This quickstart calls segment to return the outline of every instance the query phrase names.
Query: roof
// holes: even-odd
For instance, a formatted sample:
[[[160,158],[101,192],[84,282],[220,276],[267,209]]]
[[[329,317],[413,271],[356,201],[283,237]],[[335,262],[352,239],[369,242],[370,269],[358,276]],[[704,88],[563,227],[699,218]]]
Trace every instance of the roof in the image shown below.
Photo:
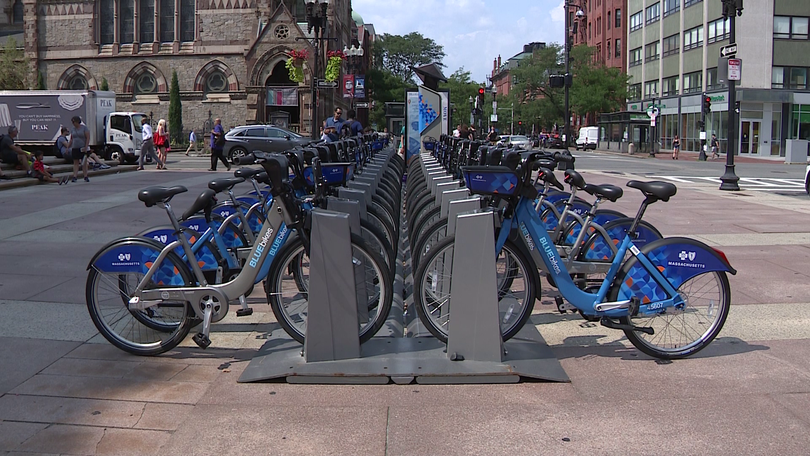
[[[355,23],[355,24],[359,26],[364,25],[364,23],[363,19],[360,15],[360,14],[353,10],[352,13],[352,19]]]

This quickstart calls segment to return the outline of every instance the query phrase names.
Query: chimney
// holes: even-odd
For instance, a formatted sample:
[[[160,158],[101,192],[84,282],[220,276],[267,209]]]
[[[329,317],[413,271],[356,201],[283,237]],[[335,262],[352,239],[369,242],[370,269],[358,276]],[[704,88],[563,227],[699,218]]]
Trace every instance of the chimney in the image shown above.
[[[497,59],[493,59],[493,73],[498,71]]]
[[[497,64],[499,69],[501,66],[501,56],[499,55],[497,59]]]

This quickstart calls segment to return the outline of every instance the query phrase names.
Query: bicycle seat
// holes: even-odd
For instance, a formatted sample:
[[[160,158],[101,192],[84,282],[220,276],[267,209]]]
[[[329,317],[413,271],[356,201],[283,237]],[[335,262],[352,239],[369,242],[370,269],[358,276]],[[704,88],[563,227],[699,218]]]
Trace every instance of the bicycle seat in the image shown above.
[[[612,202],[614,202],[622,196],[623,192],[622,188],[609,184],[598,185],[590,184],[586,184],[583,190],[590,194],[599,198],[605,198]]]
[[[262,171],[262,172],[256,175],[255,176],[256,181],[263,184],[269,185],[270,183],[268,176],[266,172]]]
[[[206,189],[200,194],[194,202],[183,214],[180,219],[181,221],[190,218],[202,210],[208,208],[209,206],[213,207],[214,198],[216,193],[213,189]],[[206,220],[210,215],[210,208],[206,212]]]
[[[666,202],[668,201],[670,197],[675,195],[677,191],[677,187],[672,183],[657,181],[653,181],[645,182],[632,180],[627,183],[628,187],[639,189],[646,197],[654,197],[659,200]]]
[[[501,161],[501,165],[505,166],[513,170],[516,170],[522,159],[521,155],[515,151],[511,151],[505,155]]]
[[[151,207],[160,202],[167,202],[176,194],[187,192],[187,188],[183,186],[164,187],[154,186],[156,187],[151,187],[141,190],[138,194],[138,199],[145,203],[146,207]]]
[[[238,178],[242,178],[247,179],[260,173],[264,171],[259,168],[240,168],[234,172],[234,176]]]
[[[560,190],[564,190],[564,186],[558,181],[552,169],[544,166],[540,166],[538,170],[538,177],[542,180],[559,189]]]
[[[565,171],[565,175],[564,182],[577,188],[581,190],[586,186],[584,179],[579,173],[571,169]]]
[[[208,187],[218,193],[231,188],[237,184],[244,182],[245,179],[242,177],[235,177],[233,178],[225,178],[213,180],[208,183]]]

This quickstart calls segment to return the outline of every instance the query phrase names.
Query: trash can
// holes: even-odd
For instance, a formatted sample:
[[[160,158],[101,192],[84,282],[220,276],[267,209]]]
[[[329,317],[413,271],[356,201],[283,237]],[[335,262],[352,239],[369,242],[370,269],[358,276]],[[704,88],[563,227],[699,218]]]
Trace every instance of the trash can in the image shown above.
[[[627,148],[629,156],[634,154],[636,150],[636,146],[635,143],[630,142]]]

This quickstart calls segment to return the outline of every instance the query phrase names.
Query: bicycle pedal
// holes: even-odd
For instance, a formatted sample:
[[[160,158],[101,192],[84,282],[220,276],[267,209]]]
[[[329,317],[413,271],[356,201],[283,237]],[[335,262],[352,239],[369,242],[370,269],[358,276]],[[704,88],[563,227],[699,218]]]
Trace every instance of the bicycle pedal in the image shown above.
[[[560,296],[555,296],[554,299],[558,310],[560,314],[564,314],[568,311],[564,308],[564,302],[562,297]]]
[[[644,333],[650,335],[654,335],[654,329],[651,327],[643,327],[637,326],[630,324],[625,324],[619,323],[610,318],[606,317],[601,317],[600,324],[606,327],[613,329],[625,330],[630,330]]]
[[[236,312],[236,316],[239,317],[245,316],[249,316],[253,314],[253,309],[251,308],[246,308],[242,309],[238,309]]]
[[[204,334],[200,333],[198,333],[192,337],[193,340],[200,348],[205,349],[209,346],[211,345],[211,341],[209,337]]]

